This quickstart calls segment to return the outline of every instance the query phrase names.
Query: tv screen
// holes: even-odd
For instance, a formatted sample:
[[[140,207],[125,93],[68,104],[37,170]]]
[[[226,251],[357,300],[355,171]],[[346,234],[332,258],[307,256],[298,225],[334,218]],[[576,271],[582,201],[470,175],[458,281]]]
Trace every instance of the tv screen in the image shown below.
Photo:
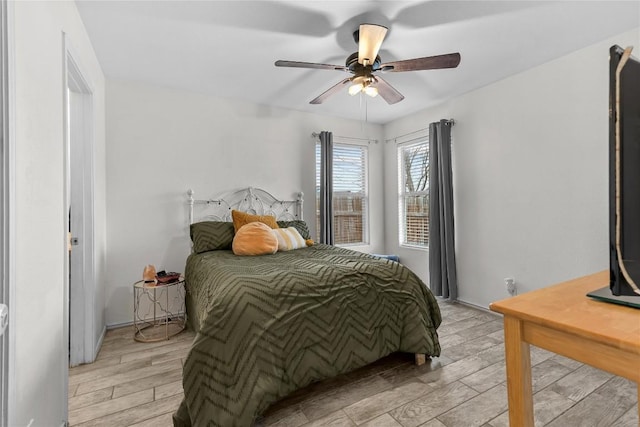
[[[625,50],[615,44],[610,50],[609,125],[609,165],[610,271],[610,288],[613,295],[636,295],[640,298],[638,287],[640,283],[640,62],[630,55],[630,47]]]

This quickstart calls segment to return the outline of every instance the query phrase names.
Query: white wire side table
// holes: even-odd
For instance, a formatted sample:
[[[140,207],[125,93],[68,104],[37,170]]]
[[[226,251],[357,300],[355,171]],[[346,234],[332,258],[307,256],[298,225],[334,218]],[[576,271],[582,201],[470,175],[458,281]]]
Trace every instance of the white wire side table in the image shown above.
[[[141,342],[154,342],[166,340],[184,330],[186,326],[185,287],[184,277],[181,276],[179,280],[167,284],[139,281],[133,284],[134,298],[134,340]]]

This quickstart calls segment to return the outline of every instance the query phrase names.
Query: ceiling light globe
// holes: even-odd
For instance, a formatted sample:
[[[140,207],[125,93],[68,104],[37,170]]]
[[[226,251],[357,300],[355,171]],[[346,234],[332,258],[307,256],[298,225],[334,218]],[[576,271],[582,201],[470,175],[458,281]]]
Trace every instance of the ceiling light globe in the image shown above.
[[[368,96],[372,97],[376,97],[378,94],[378,90],[376,87],[370,86],[368,86],[363,89],[363,90]]]
[[[348,88],[348,92],[352,97],[363,90],[363,86],[361,83],[358,83],[354,84]]]

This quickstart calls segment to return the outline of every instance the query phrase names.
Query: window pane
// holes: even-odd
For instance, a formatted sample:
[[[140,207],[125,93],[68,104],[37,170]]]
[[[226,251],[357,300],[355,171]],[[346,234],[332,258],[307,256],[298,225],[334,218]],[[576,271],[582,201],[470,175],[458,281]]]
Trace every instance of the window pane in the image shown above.
[[[367,220],[368,216],[367,189],[367,147],[334,143],[333,152],[333,177],[334,241],[335,245],[344,244],[367,243]],[[319,218],[320,164],[320,145],[316,144],[316,187],[317,213],[316,218],[317,230],[320,231]]]
[[[366,147],[351,145],[334,144],[333,160],[334,210],[334,244],[353,244],[365,242],[365,225],[367,216],[366,195]]]
[[[335,193],[346,191],[364,193],[365,155],[364,147],[354,146],[346,146],[334,145],[333,162],[334,176],[334,180],[333,184]]]
[[[335,244],[350,244],[361,243],[365,240],[363,238],[364,224],[364,215],[366,211],[366,200],[362,195],[354,194],[347,192],[334,192],[334,238]]]
[[[408,196],[404,197],[405,227],[404,243],[411,245],[428,246],[429,219],[428,210],[428,195],[423,195]]]
[[[429,159],[427,147],[427,144],[420,144],[407,147],[403,147],[402,151],[405,189],[405,192],[426,191],[428,185]]]
[[[399,217],[400,243],[406,245],[428,247],[429,217],[428,210],[429,178],[429,153],[427,140],[398,147],[399,163],[399,190],[400,194]]]

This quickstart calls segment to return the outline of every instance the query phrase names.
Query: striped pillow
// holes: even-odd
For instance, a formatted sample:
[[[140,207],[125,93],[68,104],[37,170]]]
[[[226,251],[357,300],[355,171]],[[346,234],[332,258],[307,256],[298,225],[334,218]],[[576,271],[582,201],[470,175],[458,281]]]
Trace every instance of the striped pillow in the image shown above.
[[[289,227],[287,228],[280,228],[272,230],[278,241],[278,251],[288,251],[292,250],[306,247],[306,243],[298,231],[295,227]]]
[[[304,220],[292,220],[288,221],[277,221],[279,228],[295,227],[304,239],[311,239],[310,233],[308,227],[308,226]]]

